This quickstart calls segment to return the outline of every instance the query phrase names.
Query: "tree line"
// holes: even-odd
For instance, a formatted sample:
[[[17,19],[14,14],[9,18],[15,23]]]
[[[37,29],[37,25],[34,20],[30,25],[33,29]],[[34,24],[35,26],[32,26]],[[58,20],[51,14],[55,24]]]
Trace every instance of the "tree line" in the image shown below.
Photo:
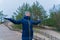
[[[12,18],[17,19],[15,20],[20,19],[24,16],[25,11],[27,11],[31,12],[31,18],[35,20],[39,17],[40,20],[41,18],[41,22],[42,21],[40,25],[42,25],[52,27],[57,29],[60,30],[60,6],[58,7],[57,8],[54,4],[53,6],[54,7],[49,10],[49,14],[48,16],[47,12],[41,4],[40,5],[38,1],[35,2],[34,1],[32,5],[30,5],[27,3],[23,3],[23,5],[21,6],[18,7],[20,8],[16,8],[18,9],[14,12],[13,13]],[[16,26],[22,26],[20,25],[14,25]],[[1,14],[0,13],[0,15],[1,15]],[[20,28],[21,28],[22,27],[20,27]]]

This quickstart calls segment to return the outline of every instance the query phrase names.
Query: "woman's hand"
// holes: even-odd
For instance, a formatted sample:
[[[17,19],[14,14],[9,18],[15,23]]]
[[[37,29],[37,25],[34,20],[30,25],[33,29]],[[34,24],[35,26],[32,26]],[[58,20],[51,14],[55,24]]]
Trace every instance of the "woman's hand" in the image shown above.
[[[9,19],[7,18],[3,18],[7,20]]]

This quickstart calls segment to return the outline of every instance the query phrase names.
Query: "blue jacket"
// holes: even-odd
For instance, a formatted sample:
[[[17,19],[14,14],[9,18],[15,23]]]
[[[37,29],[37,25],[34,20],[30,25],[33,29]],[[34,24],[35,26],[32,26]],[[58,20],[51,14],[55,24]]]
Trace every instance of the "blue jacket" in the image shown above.
[[[7,18],[7,19],[15,24],[22,24],[22,40],[32,40],[33,36],[33,25],[36,25],[40,23],[40,20],[36,21],[33,21],[30,17],[26,16],[24,18],[19,20],[15,20],[10,18]]]

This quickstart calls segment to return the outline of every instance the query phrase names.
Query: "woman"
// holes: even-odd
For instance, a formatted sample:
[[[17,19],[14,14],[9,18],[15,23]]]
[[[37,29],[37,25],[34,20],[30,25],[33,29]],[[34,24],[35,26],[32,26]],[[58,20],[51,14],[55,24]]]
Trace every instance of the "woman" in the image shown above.
[[[14,23],[15,24],[22,24],[22,40],[32,40],[33,38],[33,25],[36,25],[40,23],[40,20],[34,21],[32,20],[30,16],[32,16],[29,14],[31,13],[27,11],[26,13],[25,11],[25,16],[21,19],[20,20],[16,20],[9,18],[4,18]]]

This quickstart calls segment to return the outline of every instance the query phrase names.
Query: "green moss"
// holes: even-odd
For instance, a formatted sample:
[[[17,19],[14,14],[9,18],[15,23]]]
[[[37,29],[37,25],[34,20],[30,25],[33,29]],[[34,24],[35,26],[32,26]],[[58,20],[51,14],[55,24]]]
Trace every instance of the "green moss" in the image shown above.
[[[22,24],[18,25],[14,24],[12,27],[15,29],[22,29]]]

